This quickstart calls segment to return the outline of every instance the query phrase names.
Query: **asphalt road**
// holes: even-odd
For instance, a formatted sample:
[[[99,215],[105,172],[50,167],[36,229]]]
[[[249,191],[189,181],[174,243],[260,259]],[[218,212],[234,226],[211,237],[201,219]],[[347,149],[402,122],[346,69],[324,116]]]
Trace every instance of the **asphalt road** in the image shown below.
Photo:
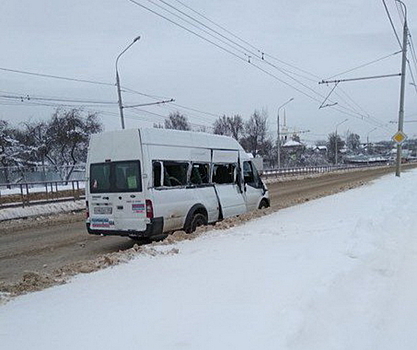
[[[83,220],[69,223],[62,222],[46,227],[38,227],[12,232],[0,233],[0,283],[14,283],[21,279],[25,272],[29,271],[49,273],[70,263],[91,260],[103,254],[131,248],[136,243],[127,238],[117,237],[101,237],[87,234]],[[268,184],[270,194],[272,210],[276,210],[352,188],[391,172],[394,177],[393,168],[384,168],[322,175],[318,177],[272,183]]]

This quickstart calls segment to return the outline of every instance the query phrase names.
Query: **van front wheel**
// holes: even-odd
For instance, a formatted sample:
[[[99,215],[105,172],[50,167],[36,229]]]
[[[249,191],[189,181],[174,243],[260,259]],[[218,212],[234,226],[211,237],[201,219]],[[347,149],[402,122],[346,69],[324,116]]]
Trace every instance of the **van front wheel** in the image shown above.
[[[192,217],[190,222],[186,227],[185,229],[186,233],[191,233],[195,231],[199,226],[207,225],[207,218],[204,214],[200,213],[195,213]]]
[[[266,199],[262,199],[262,200],[259,205],[259,208],[257,209],[264,209],[269,207],[270,206],[268,201]]]

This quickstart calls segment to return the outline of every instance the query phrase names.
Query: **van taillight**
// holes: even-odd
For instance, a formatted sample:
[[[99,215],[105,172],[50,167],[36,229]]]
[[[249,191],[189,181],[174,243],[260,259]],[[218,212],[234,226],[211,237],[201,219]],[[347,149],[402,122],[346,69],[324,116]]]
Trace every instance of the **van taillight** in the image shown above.
[[[89,210],[88,201],[86,201],[86,219],[90,218],[89,217]]]
[[[152,219],[154,216],[153,209],[153,205],[151,200],[147,200],[145,201],[146,205],[146,217]]]

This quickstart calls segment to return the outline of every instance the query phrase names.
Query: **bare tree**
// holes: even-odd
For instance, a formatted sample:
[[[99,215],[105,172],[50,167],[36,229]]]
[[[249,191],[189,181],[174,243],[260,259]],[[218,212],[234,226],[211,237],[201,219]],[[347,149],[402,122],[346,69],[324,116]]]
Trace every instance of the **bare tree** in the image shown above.
[[[261,114],[257,111],[255,111],[248,121],[245,123],[244,136],[241,142],[246,151],[251,153],[254,157],[257,155],[261,154],[262,146],[267,140],[267,116],[265,112]]]
[[[21,177],[23,176],[21,166],[24,166],[29,159],[31,151],[28,147],[25,146],[23,136],[20,130],[16,128],[10,126],[8,122],[4,120],[0,120],[0,166],[3,168],[2,171],[5,180],[8,184],[10,182],[9,171],[11,166],[17,166]]]
[[[230,131],[228,121],[226,116],[224,115],[220,117],[213,123],[214,134],[230,136]]]
[[[337,133],[332,133],[328,135],[327,149],[328,147],[328,157],[331,162],[336,163],[336,148],[337,150],[337,154],[339,154],[341,149],[345,146],[345,142],[341,139],[340,135],[335,134]]]
[[[241,116],[236,114],[233,117],[229,117],[228,119],[231,135],[234,139],[238,140],[242,137],[244,130],[244,124],[243,120]]]
[[[354,133],[349,133],[347,137],[346,145],[349,150],[355,152],[359,150],[361,144],[359,135]]]
[[[187,130],[191,130],[191,127],[188,121],[187,117],[186,117],[178,112],[174,112],[176,113],[170,113],[168,119],[166,119],[164,125],[166,129]]]
[[[214,131],[215,134],[224,135],[230,136],[238,140],[242,137],[244,130],[244,123],[242,117],[239,115],[235,115],[232,117],[227,117],[224,115],[216,120],[213,125]]]
[[[84,117],[80,109],[75,109],[67,110],[57,109],[53,115],[51,120],[48,124],[45,137],[53,146],[45,153],[45,157],[51,165],[53,165],[60,174],[61,177],[64,181],[69,179],[74,169],[76,164],[85,162],[87,153],[89,138],[91,134],[97,133],[102,131],[102,125],[98,120],[97,113],[89,113]]]
[[[31,149],[33,153],[33,157],[36,162],[45,165],[46,155],[50,152],[53,147],[53,141],[48,138],[48,123],[44,121],[37,122],[29,122],[23,123],[23,131],[25,139],[25,145]]]

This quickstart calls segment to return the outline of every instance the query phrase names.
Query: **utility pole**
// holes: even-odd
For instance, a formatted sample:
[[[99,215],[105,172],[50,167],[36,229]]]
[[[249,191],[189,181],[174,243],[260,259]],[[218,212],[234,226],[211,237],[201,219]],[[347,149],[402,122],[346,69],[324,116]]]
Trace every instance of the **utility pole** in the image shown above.
[[[406,66],[407,58],[407,45],[408,39],[407,16],[407,8],[405,4],[399,0],[395,0],[403,6],[405,10],[404,15],[403,39],[402,50],[402,65],[401,76],[400,99],[399,111],[398,128],[398,133],[403,133],[404,113],[405,82]],[[402,144],[399,142],[397,145],[396,175],[396,176],[400,178],[401,172]]]
[[[280,155],[280,124],[279,117],[280,109],[282,108],[289,103],[295,99],[293,98],[290,99],[280,106],[279,106],[277,114],[277,168],[279,169],[281,168]]]
[[[371,130],[367,133],[367,142],[368,152],[369,150],[369,137],[370,133],[371,133],[377,129],[378,128],[375,128]]]
[[[120,84],[120,80],[118,70],[118,61],[122,54],[126,52],[134,43],[140,39],[140,36],[137,36],[133,41],[132,43],[131,43],[117,56],[115,65],[116,71],[116,82],[118,97],[118,102],[120,114],[121,122],[122,129],[125,129],[125,124],[124,119],[123,108],[121,91]]]
[[[337,147],[338,141],[338,135],[337,130],[338,126],[342,124],[347,121],[349,120],[347,119],[344,120],[336,125],[335,134],[335,164],[337,167],[338,163],[338,145]]]

